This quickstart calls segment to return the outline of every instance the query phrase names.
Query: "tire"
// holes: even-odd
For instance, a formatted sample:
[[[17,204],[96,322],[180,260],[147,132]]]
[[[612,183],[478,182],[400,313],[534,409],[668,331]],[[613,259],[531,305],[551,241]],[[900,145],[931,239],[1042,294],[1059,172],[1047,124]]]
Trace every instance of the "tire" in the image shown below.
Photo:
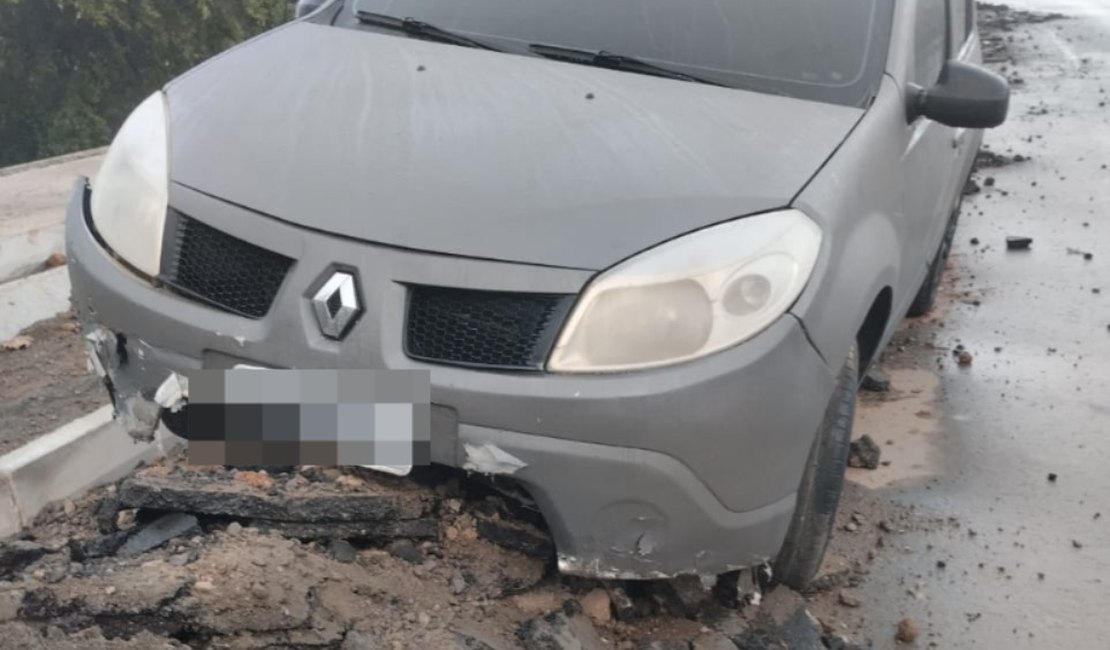
[[[844,481],[849,453],[856,398],[858,369],[858,352],[854,343],[838,377],[836,388],[827,407],[824,418],[810,452],[799,490],[794,514],[784,543],[777,556],[773,567],[772,580],[797,590],[804,590],[815,576],[822,562],[832,531]]]
[[[959,207],[957,207],[950,216],[943,239],[930,266],[926,277],[907,312],[908,317],[918,317],[927,314],[934,306],[944,273],[946,264],[954,238],[959,214]]]

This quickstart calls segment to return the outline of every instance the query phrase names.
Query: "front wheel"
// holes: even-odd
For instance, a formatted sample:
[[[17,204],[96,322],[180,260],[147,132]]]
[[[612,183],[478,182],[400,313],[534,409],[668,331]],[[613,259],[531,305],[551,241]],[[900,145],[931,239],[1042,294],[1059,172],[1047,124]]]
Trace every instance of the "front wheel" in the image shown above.
[[[794,515],[784,543],[775,560],[772,580],[801,591],[812,581],[821,565],[832,531],[844,481],[849,453],[856,398],[858,370],[858,352],[854,343],[838,377],[835,390],[826,409],[824,418],[810,452],[798,494]]]

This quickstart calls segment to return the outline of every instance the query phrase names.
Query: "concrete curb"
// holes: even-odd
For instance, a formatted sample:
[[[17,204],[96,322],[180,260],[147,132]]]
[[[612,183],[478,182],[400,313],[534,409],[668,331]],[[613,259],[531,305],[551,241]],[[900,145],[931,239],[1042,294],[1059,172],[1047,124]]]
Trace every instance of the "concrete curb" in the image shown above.
[[[65,253],[64,226],[60,218],[57,223],[42,225],[34,224],[29,229],[6,235],[4,226],[0,226],[0,283],[5,283],[29,276],[43,269],[46,261],[53,253]]]
[[[52,317],[70,308],[70,282],[67,268],[62,266],[20,279],[0,284],[0,341],[7,340],[35,322]]]
[[[136,443],[112,420],[112,406],[104,406],[96,411],[64,425],[58,429],[0,457],[0,537],[10,536],[31,524],[37,514],[49,503],[75,496],[89,489],[121,478],[141,463],[159,458],[181,445],[183,441],[161,428],[152,443]]]
[[[108,146],[79,151],[48,158],[40,159],[23,163],[0,168],[0,177],[6,176],[23,172],[30,170],[73,161],[106,153]]]

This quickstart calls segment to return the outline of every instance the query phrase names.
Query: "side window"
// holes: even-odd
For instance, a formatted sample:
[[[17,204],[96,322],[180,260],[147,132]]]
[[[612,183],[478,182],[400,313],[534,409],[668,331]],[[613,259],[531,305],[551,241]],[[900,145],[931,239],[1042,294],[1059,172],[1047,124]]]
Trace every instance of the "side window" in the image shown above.
[[[929,87],[935,84],[939,77],[941,69],[947,58],[948,33],[947,0],[917,0],[915,31],[915,69],[914,82],[923,87]]]

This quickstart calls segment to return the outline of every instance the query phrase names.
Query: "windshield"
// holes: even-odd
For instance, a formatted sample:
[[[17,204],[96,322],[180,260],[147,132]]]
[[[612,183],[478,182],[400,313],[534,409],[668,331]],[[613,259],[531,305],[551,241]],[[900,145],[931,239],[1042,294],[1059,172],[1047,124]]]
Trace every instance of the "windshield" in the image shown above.
[[[873,95],[884,68],[892,8],[892,0],[348,0],[338,20],[347,26],[378,31],[373,25],[359,25],[355,12],[361,11],[419,20],[512,53],[531,55],[528,46],[538,44],[593,51],[604,51],[650,63],[726,86],[855,106],[865,105]]]

